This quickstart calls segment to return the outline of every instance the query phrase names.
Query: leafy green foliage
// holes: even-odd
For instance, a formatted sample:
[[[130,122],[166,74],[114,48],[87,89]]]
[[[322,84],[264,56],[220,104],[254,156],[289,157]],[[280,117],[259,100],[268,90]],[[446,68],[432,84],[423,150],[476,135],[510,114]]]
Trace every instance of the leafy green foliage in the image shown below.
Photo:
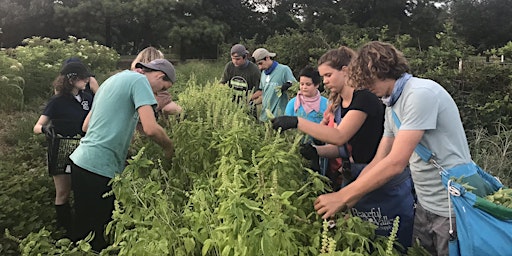
[[[280,35],[275,35],[268,40],[267,41],[265,46],[269,51],[277,53],[276,60],[287,65],[298,74],[298,71],[309,64],[316,66],[316,60],[323,54],[323,50],[330,47],[321,31],[320,30],[305,33],[298,30],[289,30],[288,33]]]
[[[4,51],[0,51],[0,74],[2,74],[0,77],[0,90],[3,92],[0,96],[0,110],[22,110],[24,106],[24,102],[23,87],[25,82],[21,75],[23,70],[23,66],[19,62],[12,58],[8,57]]]
[[[504,56],[507,60],[508,61],[512,60],[512,41],[509,41],[507,44],[497,50],[500,55],[504,55]]]
[[[248,108],[232,104],[230,90],[225,86],[208,83],[221,75],[223,63],[190,62],[177,66],[178,81],[172,89],[185,111],[178,119],[161,120],[176,145],[176,156],[172,159],[163,159],[161,149],[144,137],[137,137],[131,150],[135,155],[121,176],[115,178],[113,182],[116,205],[113,222],[106,229],[114,244],[100,254],[135,255],[236,255],[318,255],[322,249],[322,222],[312,208],[314,198],[327,190],[325,179],[305,168],[297,152],[298,133],[290,131],[279,134],[270,129],[268,124],[257,123],[247,114]],[[0,211],[0,223],[12,233],[1,239],[0,254],[15,255],[17,246],[33,255],[42,254],[88,255],[87,239],[74,245],[65,240],[58,240],[59,233],[54,231],[52,202],[53,186],[46,173],[43,136],[32,136],[31,129],[38,115],[32,112],[22,112],[27,116],[6,124],[17,124],[1,139],[14,149],[1,157],[0,166],[1,203],[4,207]],[[478,89],[484,92],[487,87],[475,81],[483,70],[494,77],[493,90],[503,90],[501,71],[494,71],[493,65],[472,69],[475,73],[462,75],[456,71],[454,57],[466,56],[464,45],[453,44],[457,39],[440,36],[447,43],[433,51],[430,59],[408,47],[410,36],[395,39],[420,72],[441,79],[441,84],[453,85],[450,90],[463,88],[468,92]],[[389,249],[390,240],[375,236],[373,227],[357,218],[340,215],[336,222],[336,228],[326,230],[328,255],[384,255]],[[477,163],[509,184],[509,128],[504,126],[491,132],[483,130],[479,137],[469,135],[473,156]],[[427,255],[421,247],[415,246],[408,250],[408,255]],[[449,80],[453,77],[467,79],[465,88]],[[436,63],[441,63],[444,68],[434,69]]]
[[[24,46],[20,46],[14,49],[11,54],[22,65],[23,71],[22,76],[25,82],[23,89],[25,100],[28,101],[38,97],[48,97],[54,93],[50,86],[52,82],[58,74],[64,60],[74,56],[81,58],[84,64],[88,65],[92,70],[102,74],[110,72],[115,69],[119,55],[113,50],[107,47],[100,45],[96,42],[92,43],[85,39],[78,39],[71,36],[66,40],[35,37],[23,40]]]
[[[9,157],[2,156],[0,160],[0,205],[0,230],[9,229],[13,236],[21,237],[27,236],[31,231],[38,230],[47,225],[51,224],[51,220],[54,219],[53,201],[54,195],[52,180],[47,173],[44,157],[46,149],[34,138],[26,142],[17,145],[18,151],[9,153]],[[12,241],[0,236],[0,254],[4,255],[14,251],[17,246]]]
[[[512,155],[512,129],[506,127],[506,126],[497,124],[495,129],[497,134],[491,134],[485,129],[481,128],[472,132],[469,137],[470,147],[474,161],[480,165],[485,170],[495,176],[499,177],[503,184],[508,187],[512,186],[512,172],[510,166],[512,166],[511,153]]]
[[[297,151],[302,137],[293,132],[282,135],[272,130],[268,124],[259,124],[247,113],[248,107],[234,104],[231,100],[231,90],[225,86],[216,84],[198,85],[191,81],[186,89],[180,96],[180,103],[186,111],[179,120],[171,119],[169,125],[172,129],[168,131],[174,142],[176,156],[172,159],[157,160],[161,155],[154,144],[145,142],[143,137],[135,143],[144,147],[130,161],[124,172],[113,180],[113,190],[117,199],[113,219],[106,229],[114,244],[101,253],[113,252],[119,255],[311,255],[319,254],[321,225],[318,216],[311,207],[314,197],[327,190],[325,178],[303,167],[301,158]],[[337,243],[335,250],[341,248],[368,256],[373,251],[384,252],[386,248],[386,239],[375,237],[374,226],[358,218],[339,216],[337,227],[332,234]],[[170,169],[163,168],[171,162]]]

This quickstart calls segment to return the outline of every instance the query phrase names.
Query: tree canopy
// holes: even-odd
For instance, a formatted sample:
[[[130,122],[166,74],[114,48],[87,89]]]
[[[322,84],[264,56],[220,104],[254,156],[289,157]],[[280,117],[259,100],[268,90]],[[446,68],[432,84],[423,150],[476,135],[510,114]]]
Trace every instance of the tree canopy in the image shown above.
[[[254,40],[254,44],[263,44],[271,36],[284,34],[291,30],[301,33],[315,33],[320,30],[327,40],[333,42],[340,41],[346,32],[363,31],[371,37],[377,37],[384,27],[388,38],[408,34],[417,48],[426,48],[436,44],[435,35],[443,30],[443,25],[447,23],[453,24],[455,32],[480,52],[506,45],[512,38],[512,24],[508,20],[512,12],[512,0],[488,0],[484,1],[462,0],[433,1],[427,0],[390,0],[386,1],[364,0],[319,0],[315,1],[297,0],[140,0],[92,0],[88,1],[70,0],[0,0],[0,47],[13,47],[22,43],[22,39],[34,36],[46,36],[54,38],[66,38],[70,35],[86,38],[114,48],[121,54],[134,54],[142,48],[151,45],[167,49],[183,58],[216,58],[220,46],[232,44],[246,40]]]

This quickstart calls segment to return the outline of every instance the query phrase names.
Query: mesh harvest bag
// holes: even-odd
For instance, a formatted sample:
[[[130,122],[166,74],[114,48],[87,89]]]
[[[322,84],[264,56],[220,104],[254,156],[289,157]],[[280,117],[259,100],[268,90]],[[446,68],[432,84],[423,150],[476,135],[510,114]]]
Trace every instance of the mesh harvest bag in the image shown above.
[[[69,158],[70,154],[76,149],[80,142],[80,137],[64,137],[57,135],[49,139],[48,152],[48,166],[50,174],[61,174],[68,173],[66,166],[70,165],[71,161]]]

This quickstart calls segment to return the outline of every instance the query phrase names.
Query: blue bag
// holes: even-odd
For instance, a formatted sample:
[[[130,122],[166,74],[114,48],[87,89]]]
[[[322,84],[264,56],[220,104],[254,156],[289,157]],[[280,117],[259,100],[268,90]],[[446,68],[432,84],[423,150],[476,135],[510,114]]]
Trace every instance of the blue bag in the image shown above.
[[[450,169],[441,171],[441,175],[443,183],[447,188],[455,211],[456,219],[458,247],[450,248],[450,255],[476,255],[512,255],[512,209],[487,201],[486,199],[466,190],[462,185],[450,179],[452,177],[463,177],[464,183],[467,181],[472,186],[477,184],[471,181],[478,177],[482,178],[480,184],[484,184],[484,189],[490,187],[493,193],[503,186],[499,181],[484,171],[474,163],[460,165]],[[477,188],[478,193],[482,193],[481,188]]]
[[[497,179],[486,172],[473,162],[456,166],[447,170],[438,164],[435,160],[434,154],[427,148],[419,143],[414,151],[425,161],[431,163],[436,167],[440,169],[441,180],[447,189],[451,208],[452,204],[455,211],[457,232],[457,237],[453,236],[449,244],[449,256],[475,256],[486,255],[501,256],[512,255],[512,209],[496,204],[487,200],[483,197],[493,193],[504,186]],[[463,182],[475,187],[475,191],[467,191],[463,185],[453,180],[452,178],[459,179]],[[400,127],[400,122],[395,112],[393,111],[393,118],[397,127]],[[453,231],[450,227],[450,235],[453,235]]]

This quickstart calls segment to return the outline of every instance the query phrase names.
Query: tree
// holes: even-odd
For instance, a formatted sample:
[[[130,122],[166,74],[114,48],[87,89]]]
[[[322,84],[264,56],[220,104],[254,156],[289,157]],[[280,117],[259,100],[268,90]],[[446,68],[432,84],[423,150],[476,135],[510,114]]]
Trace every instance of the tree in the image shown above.
[[[443,31],[443,24],[447,17],[446,10],[440,7],[438,1],[424,0],[418,0],[414,1],[410,1],[407,6],[406,12],[409,17],[409,22],[404,29],[404,32],[412,36],[416,42],[416,46],[420,49],[436,44],[436,34],[441,31]]]
[[[340,1],[342,8],[346,10],[349,15],[350,21],[356,24],[360,27],[379,27],[388,26],[389,32],[393,35],[397,35],[403,32],[402,27],[407,25],[408,17],[405,11],[407,6],[408,0],[390,0],[386,1],[368,0],[352,0],[350,1]]]
[[[470,44],[476,48],[480,52],[493,48],[498,48],[506,44],[507,42],[512,40],[512,24],[510,21],[510,16],[512,13],[512,0],[484,0],[480,1],[474,0],[453,0],[451,7],[451,16],[454,22],[454,30],[460,35]]]
[[[54,14],[53,8],[54,4],[53,1],[37,0],[0,0],[0,26],[2,33],[0,33],[0,47],[14,47],[20,44],[24,38],[34,35],[38,35],[52,37],[65,37],[65,34],[61,24],[53,22],[52,18]]]
[[[128,4],[121,0],[110,0],[106,1],[100,0],[83,1],[75,0],[65,0],[58,2],[55,8],[55,20],[64,25],[67,32],[79,37],[85,37],[91,40],[98,41],[108,46],[112,46],[112,40],[113,36],[118,31],[118,24],[125,22],[126,12]]]

